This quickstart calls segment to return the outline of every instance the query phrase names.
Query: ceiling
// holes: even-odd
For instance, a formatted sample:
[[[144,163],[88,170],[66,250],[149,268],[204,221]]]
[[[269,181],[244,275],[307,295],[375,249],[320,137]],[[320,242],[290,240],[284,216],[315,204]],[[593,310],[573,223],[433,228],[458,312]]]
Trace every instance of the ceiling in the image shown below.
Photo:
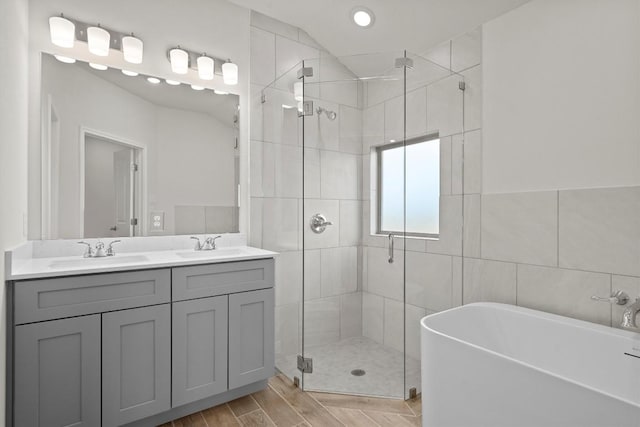
[[[344,56],[367,53],[407,50],[414,53],[421,54],[443,42],[473,29],[494,18],[529,1],[530,0],[229,0],[232,2],[303,29],[333,55]],[[351,11],[356,6],[365,6],[375,13],[375,22],[373,26],[365,29],[357,27],[351,20]]]

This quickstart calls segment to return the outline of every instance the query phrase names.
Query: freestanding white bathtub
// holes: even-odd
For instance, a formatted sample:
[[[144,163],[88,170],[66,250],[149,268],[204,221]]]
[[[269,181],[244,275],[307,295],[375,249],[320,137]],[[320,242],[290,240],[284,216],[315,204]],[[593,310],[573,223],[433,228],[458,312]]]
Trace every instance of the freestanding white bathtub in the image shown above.
[[[475,303],[422,318],[422,387],[423,427],[472,427],[476,426],[499,427],[588,427],[640,427],[640,334],[514,306],[490,303]]]

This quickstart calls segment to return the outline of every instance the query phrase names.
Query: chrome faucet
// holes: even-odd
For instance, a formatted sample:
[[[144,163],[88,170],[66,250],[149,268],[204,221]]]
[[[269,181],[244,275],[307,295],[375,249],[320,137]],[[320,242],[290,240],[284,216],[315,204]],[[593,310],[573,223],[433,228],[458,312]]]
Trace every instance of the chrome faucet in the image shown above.
[[[640,331],[640,328],[638,327],[636,319],[637,319],[638,313],[640,313],[640,296],[635,301],[635,302],[626,308],[623,314],[621,326],[624,328],[633,330]]]
[[[219,236],[213,237],[207,237],[203,243],[202,243],[198,237],[192,236],[191,239],[193,239],[197,241],[194,249],[197,251],[204,251],[215,250],[216,248],[216,240],[222,237],[220,234]]]
[[[113,247],[114,244],[121,243],[121,240],[115,240],[109,243],[108,247],[105,248],[105,244],[101,241],[99,239],[95,246],[95,250],[91,245],[92,244],[82,241],[78,242],[78,244],[86,245],[85,251],[83,255],[84,258],[93,258],[113,256],[116,254]]]

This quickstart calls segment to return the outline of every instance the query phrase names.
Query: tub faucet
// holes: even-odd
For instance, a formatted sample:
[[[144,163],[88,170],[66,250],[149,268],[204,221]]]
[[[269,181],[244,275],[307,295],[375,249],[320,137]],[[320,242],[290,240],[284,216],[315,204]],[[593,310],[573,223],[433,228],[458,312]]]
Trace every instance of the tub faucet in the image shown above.
[[[640,312],[640,297],[638,297],[633,304],[627,307],[623,314],[621,326],[624,328],[638,331],[639,329],[636,322],[637,317]]]

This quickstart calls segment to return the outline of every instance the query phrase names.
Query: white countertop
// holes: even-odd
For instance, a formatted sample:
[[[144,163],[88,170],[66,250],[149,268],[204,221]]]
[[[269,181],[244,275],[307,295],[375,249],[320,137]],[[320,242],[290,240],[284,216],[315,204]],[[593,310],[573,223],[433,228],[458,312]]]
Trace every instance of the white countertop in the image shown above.
[[[113,272],[195,265],[272,258],[278,256],[276,252],[245,246],[226,246],[215,250],[207,251],[196,251],[192,249],[182,248],[166,250],[131,252],[118,253],[113,257],[85,258],[77,255],[69,256],[39,257],[30,258],[26,257],[12,259],[7,257],[10,267],[6,272],[6,280],[20,280],[53,277]]]

